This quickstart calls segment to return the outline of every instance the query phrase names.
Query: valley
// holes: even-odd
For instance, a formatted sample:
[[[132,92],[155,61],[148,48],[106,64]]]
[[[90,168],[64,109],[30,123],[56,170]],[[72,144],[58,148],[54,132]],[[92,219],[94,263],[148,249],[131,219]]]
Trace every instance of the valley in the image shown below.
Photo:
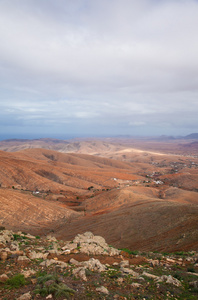
[[[1,203],[0,220],[0,225],[12,230],[20,230],[34,234],[45,235],[51,232],[58,238],[65,240],[72,239],[76,234],[90,231],[105,238],[108,243],[116,247],[128,248],[132,250],[151,251],[189,251],[198,249],[198,159],[195,141],[191,140],[156,141],[150,140],[137,140],[126,138],[107,138],[103,140],[99,139],[76,140],[66,141],[49,139],[33,140],[10,140],[0,142],[0,199]]]

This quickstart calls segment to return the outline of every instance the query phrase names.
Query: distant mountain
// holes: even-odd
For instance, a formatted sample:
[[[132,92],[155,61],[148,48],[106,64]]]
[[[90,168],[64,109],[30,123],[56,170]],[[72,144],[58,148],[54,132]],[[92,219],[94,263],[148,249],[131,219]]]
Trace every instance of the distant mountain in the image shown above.
[[[194,133],[190,134],[184,137],[186,139],[198,139],[198,133]]]

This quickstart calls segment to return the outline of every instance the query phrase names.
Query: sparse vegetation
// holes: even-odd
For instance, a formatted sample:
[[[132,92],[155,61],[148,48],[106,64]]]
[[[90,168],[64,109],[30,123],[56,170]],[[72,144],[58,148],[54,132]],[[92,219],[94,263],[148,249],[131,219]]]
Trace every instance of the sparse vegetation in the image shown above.
[[[0,261],[0,273],[6,272],[10,278],[4,282],[0,282],[0,292],[2,295],[2,299],[11,300],[15,299],[17,289],[17,295],[21,295],[29,290],[33,298],[44,299],[49,295],[52,295],[53,299],[72,299],[76,300],[87,299],[113,299],[116,297],[122,297],[119,299],[157,299],[161,300],[174,299],[189,299],[196,300],[198,295],[197,276],[198,268],[195,263],[197,258],[197,252],[186,252],[182,264],[177,264],[183,257],[183,253],[166,253],[166,256],[159,252],[145,252],[135,251],[125,248],[120,252],[119,263],[118,260],[118,254],[115,258],[107,256],[107,247],[103,248],[105,255],[97,256],[97,259],[105,259],[107,265],[103,271],[94,270],[96,262],[93,262],[93,266],[85,267],[86,282],[77,273],[73,273],[79,266],[71,263],[62,265],[58,265],[70,254],[62,254],[58,256],[56,260],[49,256],[48,262],[53,261],[49,266],[45,265],[46,258],[35,258],[28,262],[28,267],[21,269],[21,265],[17,261],[15,257],[9,257],[4,261]],[[13,233],[11,241],[4,246],[10,248],[12,241],[20,243],[20,250],[27,254],[27,249],[41,253],[45,253],[49,250],[59,249],[60,253],[65,241],[60,241],[42,238],[38,239],[34,238],[28,240],[28,249],[22,238],[26,234]],[[74,252],[71,258],[75,258],[75,253],[81,254],[81,246],[77,244]],[[96,290],[102,286],[108,289],[108,296]],[[23,272],[31,272],[26,280]],[[89,260],[94,255],[87,255]],[[72,241],[69,245],[76,245]],[[191,265],[187,260],[192,260]],[[108,248],[114,251],[112,246]],[[165,281],[169,278],[170,282]],[[123,263],[123,267],[119,264]],[[162,281],[163,275],[165,279]]]
[[[27,283],[26,282],[24,275],[20,274],[16,274],[16,275],[9,279],[5,282],[5,288],[11,289],[12,288],[18,288],[23,286]]]

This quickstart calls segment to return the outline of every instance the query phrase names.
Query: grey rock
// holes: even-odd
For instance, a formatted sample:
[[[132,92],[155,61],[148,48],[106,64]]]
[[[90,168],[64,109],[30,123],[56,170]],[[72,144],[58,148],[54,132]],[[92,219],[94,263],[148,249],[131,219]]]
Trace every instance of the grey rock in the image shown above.
[[[97,291],[104,294],[108,295],[109,293],[108,289],[103,286],[96,288],[96,292]]]
[[[2,274],[1,276],[0,274],[0,282],[6,282],[9,278],[6,274]]]
[[[22,295],[18,298],[16,299],[19,300],[30,300],[32,297],[29,291],[28,293],[26,293]]]
[[[178,287],[182,286],[181,285],[181,282],[177,279],[173,277],[170,275],[166,276],[168,275],[162,275],[162,276],[158,278],[157,282],[164,282],[170,284],[172,284]]]

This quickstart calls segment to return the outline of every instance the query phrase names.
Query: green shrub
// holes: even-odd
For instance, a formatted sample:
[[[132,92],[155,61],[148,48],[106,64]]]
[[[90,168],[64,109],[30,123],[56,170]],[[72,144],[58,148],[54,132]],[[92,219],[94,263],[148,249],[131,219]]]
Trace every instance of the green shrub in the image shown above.
[[[26,281],[24,275],[20,274],[18,274],[14,276],[6,281],[6,286],[9,288],[18,288],[25,285],[26,283]]]
[[[76,292],[60,281],[60,280],[56,274],[54,275],[50,274],[46,274],[37,278],[39,279],[37,279],[38,284],[34,292],[35,294],[39,294],[44,297],[45,297],[50,294],[52,294],[55,298],[64,297],[68,298]]]
[[[21,239],[21,236],[17,234],[13,234],[14,240],[15,241],[19,239],[20,237]]]
[[[123,248],[118,250],[121,250],[129,254],[136,255],[138,254],[138,251],[136,250],[132,250],[125,248]]]

